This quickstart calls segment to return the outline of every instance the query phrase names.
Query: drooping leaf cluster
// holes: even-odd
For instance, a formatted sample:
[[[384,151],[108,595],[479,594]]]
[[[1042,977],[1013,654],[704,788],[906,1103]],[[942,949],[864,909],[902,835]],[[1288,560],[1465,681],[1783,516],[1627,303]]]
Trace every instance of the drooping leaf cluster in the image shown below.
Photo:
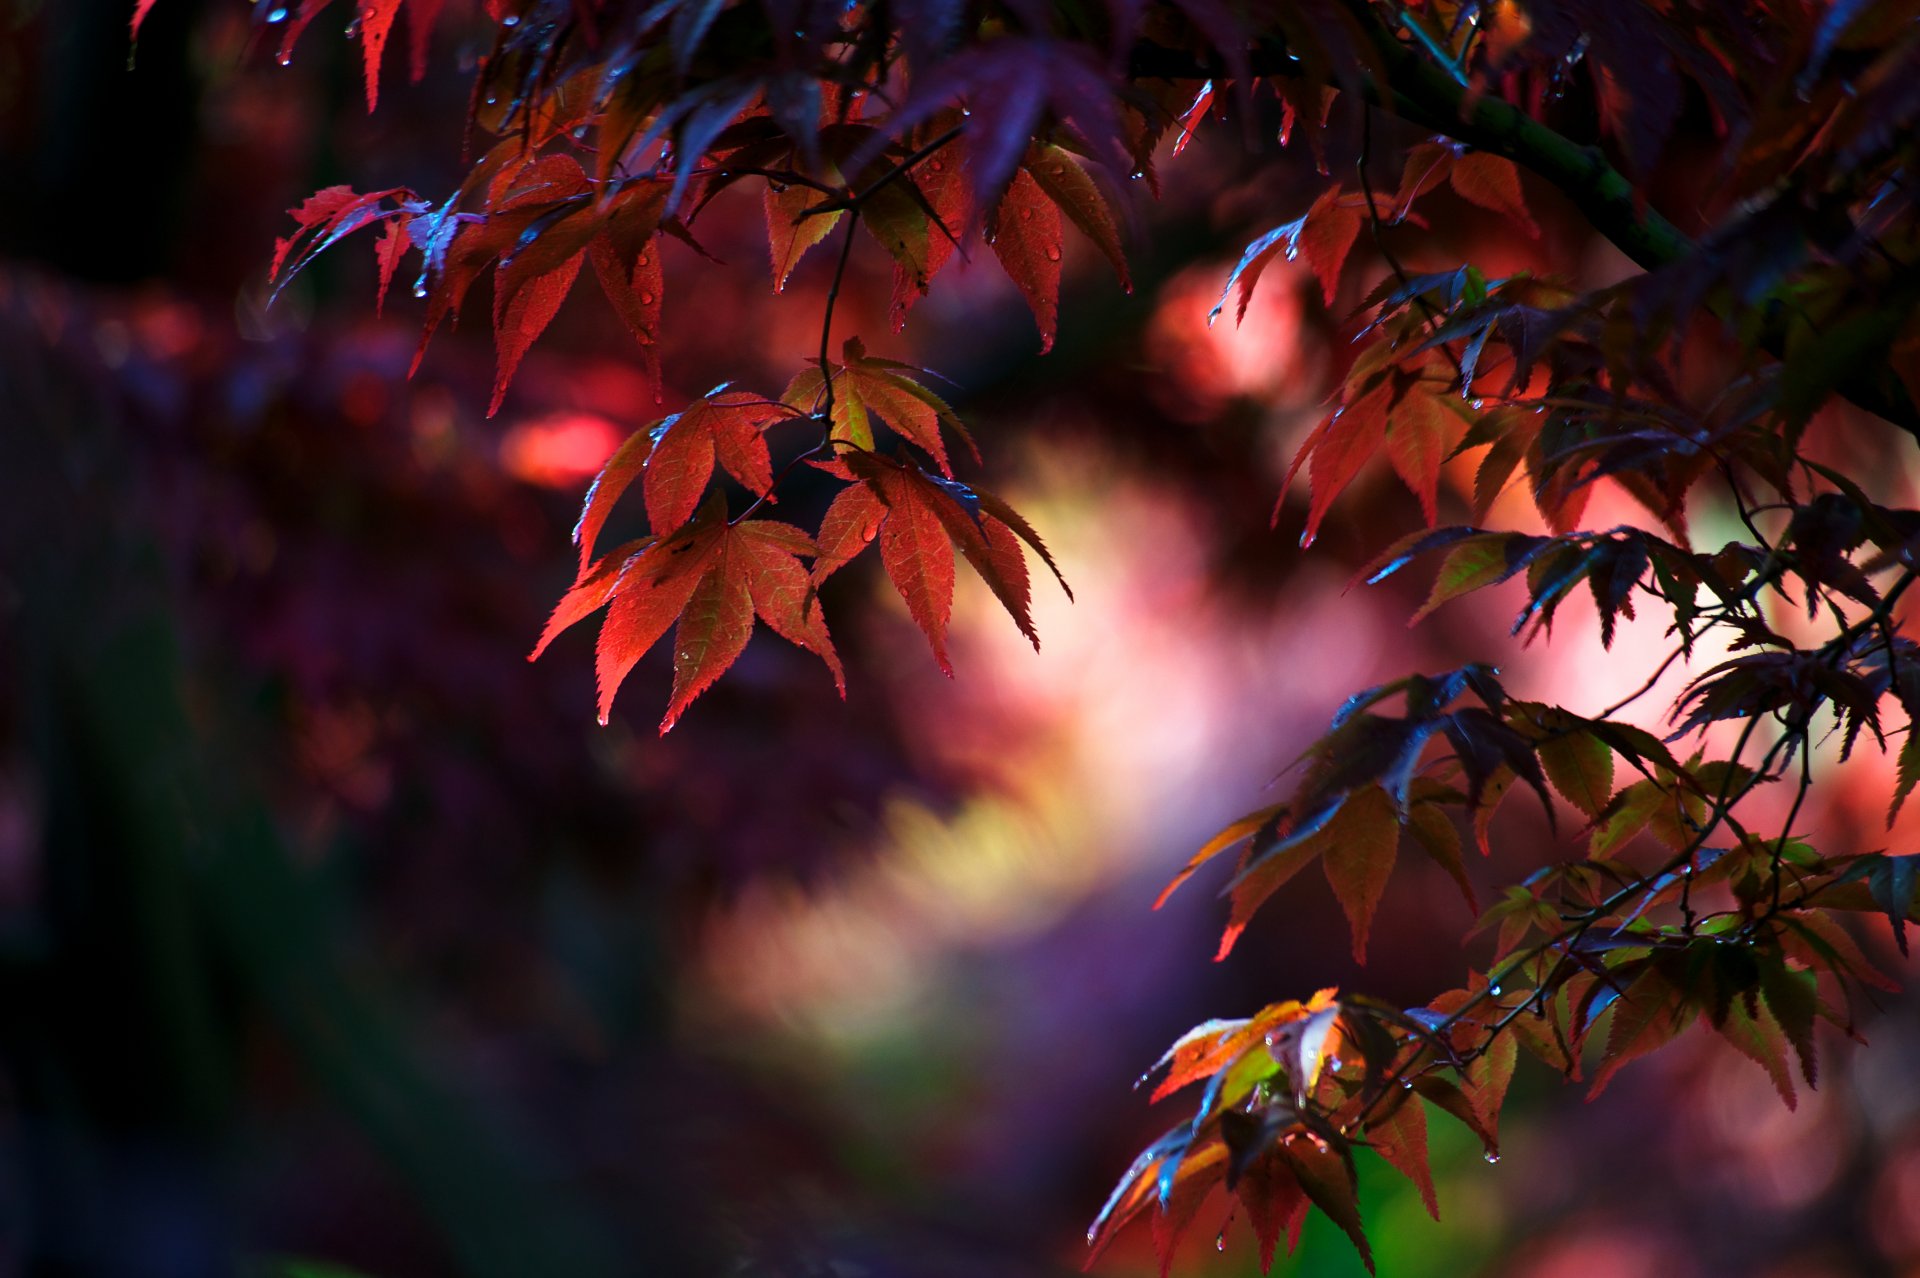
[[[634,436],[605,464],[576,528],[580,569],[534,651],[600,608],[600,716],[637,661],[672,629],[673,681],[663,731],[737,659],[758,621],[842,674],[816,589],[871,542],[942,668],[958,552],[1033,641],[1027,549],[1053,567],[1038,533],[1003,502],[953,475],[972,435],[921,371],[833,339],[833,310],[857,239],[892,262],[895,328],[954,258],[984,245],[1028,302],[1044,350],[1055,338],[1067,224],[1130,282],[1121,229],[1199,129],[1305,143],[1324,177],[1252,235],[1214,310],[1241,315],[1278,260],[1305,259],[1330,310],[1371,280],[1349,318],[1356,349],[1292,467],[1308,484],[1303,545],[1380,459],[1410,492],[1425,526],[1385,549],[1363,577],[1433,570],[1415,621],[1452,600],[1518,580],[1526,595],[1510,629],[1532,641],[1578,593],[1590,594],[1609,648],[1622,618],[1666,617],[1673,651],[1627,701],[1587,711],[1509,696],[1490,665],[1409,677],[1354,695],[1307,753],[1292,797],[1228,825],[1174,882],[1237,847],[1223,956],[1259,907],[1317,860],[1350,920],[1358,959],[1405,838],[1455,880],[1495,952],[1464,984],[1410,1010],[1331,991],[1196,1028],[1170,1050],[1158,1096],[1202,1082],[1198,1110],[1142,1154],[1089,1234],[1096,1243],[1149,1210],[1163,1260],[1216,1184],[1243,1203],[1267,1262],[1317,1206],[1369,1254],[1354,1193],[1353,1150],[1369,1146],[1414,1179],[1431,1210],[1424,1107],[1437,1106],[1497,1151],[1500,1104],[1522,1052],[1599,1091],[1620,1067],[1701,1023],[1763,1066],[1787,1103],[1816,1079],[1815,1023],[1851,1028],[1856,991],[1884,982],[1841,919],[1882,914],[1903,950],[1916,899],[1913,856],[1811,846],[1794,832],[1815,766],[1841,766],[1864,743],[1900,754],[1889,820],[1920,780],[1920,659],[1901,602],[1920,569],[1920,515],[1835,463],[1839,427],[1920,434],[1920,249],[1911,175],[1920,105],[1920,6],[1909,0],[1315,0],[1125,4],[487,0],[469,124],[479,158],[453,192],[323,190],[301,206],[271,265],[282,282],[352,232],[374,228],[381,295],[403,277],[426,308],[421,348],[488,276],[499,365],[491,408],[587,266],[649,359],[667,322],[660,237],[698,244],[701,211],[739,186],[761,203],[776,291],[815,246],[837,256],[815,358],[777,396],[724,386]],[[1596,288],[1567,272],[1407,271],[1399,259],[1437,200],[1461,201],[1508,235],[1543,240],[1549,217],[1581,220],[1639,269]],[[1516,788],[1531,793],[1585,850],[1505,889],[1483,912],[1464,847],[1490,848],[1496,811]],[[1649,193],[1689,112],[1710,120],[1712,185],[1684,227],[1657,213]],[[442,9],[436,0],[358,0],[369,106],[377,99],[384,44],[404,11],[417,76]],[[815,531],[759,516],[801,465],[843,485]],[[1695,650],[1716,652],[1677,698],[1666,738],[1619,716]],[[597,542],[614,502],[636,489],[650,534],[601,553]],[[1715,501],[1734,510],[1745,534],[1716,548],[1693,542],[1698,512]],[[1598,529],[1582,522],[1598,489],[1624,492],[1646,519]],[[1775,785],[1793,793],[1784,824],[1756,827],[1744,802]],[[326,3],[301,0],[279,40],[282,55]],[[1358,164],[1337,176],[1324,161],[1358,129]]]

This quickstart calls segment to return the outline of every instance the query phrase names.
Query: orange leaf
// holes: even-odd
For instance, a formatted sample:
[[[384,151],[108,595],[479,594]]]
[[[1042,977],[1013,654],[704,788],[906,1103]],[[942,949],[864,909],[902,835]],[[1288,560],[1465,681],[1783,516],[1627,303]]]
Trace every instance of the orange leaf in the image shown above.
[[[1364,218],[1360,209],[1342,201],[1337,188],[1329,188],[1310,209],[1298,236],[1298,247],[1320,280],[1326,305],[1332,306],[1337,295],[1343,266],[1358,236]]]
[[[1540,231],[1526,206],[1517,167],[1509,159],[1484,151],[1470,151],[1456,158],[1450,171],[1450,181],[1455,191],[1463,198],[1481,207],[1505,214],[1517,221],[1530,237],[1538,238]]]
[[[715,494],[691,523],[669,539],[654,542],[629,560],[614,587],[612,605],[601,633],[598,656],[602,724],[606,722],[615,691],[633,665],[662,637],[669,626],[675,626],[673,690],[659,731],[668,732],[691,702],[733,664],[747,644],[756,615],[780,635],[823,658],[844,693],[844,676],[806,573],[795,556],[814,554],[814,545],[799,529],[767,519],[727,524],[724,500]]]
[[[811,187],[794,186],[778,189],[770,183],[766,189],[763,201],[766,219],[775,292],[781,292],[800,258],[829,234],[845,215],[843,209],[804,218],[803,211],[820,202],[823,194]]]
[[[1435,384],[1423,379],[1410,389],[1390,411],[1386,440],[1387,457],[1393,468],[1419,500],[1429,527],[1437,524],[1437,493],[1441,465],[1459,420],[1435,398]]]

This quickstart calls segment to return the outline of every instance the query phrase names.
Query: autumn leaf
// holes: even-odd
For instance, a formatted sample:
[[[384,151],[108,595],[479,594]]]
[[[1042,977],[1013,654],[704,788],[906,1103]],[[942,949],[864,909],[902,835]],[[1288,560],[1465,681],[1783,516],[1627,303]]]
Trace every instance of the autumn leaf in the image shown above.
[[[1042,354],[1051,349],[1054,341],[1062,267],[1062,217],[1060,208],[1047,198],[1040,185],[1026,169],[1017,171],[989,221],[987,234],[990,247],[1027,302],[1040,332]]]
[[[1046,555],[1038,540],[994,515],[989,507],[1002,505],[963,485],[876,454],[856,452],[845,460],[870,495],[853,497],[843,490],[823,522],[822,538],[827,544],[816,576],[823,576],[851,559],[870,538],[878,541],[884,569],[926,637],[943,672],[953,674],[944,643],[955,581],[954,549],[958,548],[1036,649],[1040,643],[1030,615],[1030,588],[1020,540]],[[876,527],[873,521],[875,502],[884,509]]]
[[[791,410],[748,392],[719,389],[651,428],[652,448],[644,463],[644,497],[650,525],[661,536],[683,525],[693,513],[711,477],[716,456],[726,471],[757,496],[767,494],[772,484],[771,460],[763,432],[767,425],[793,415]]]
[[[844,211],[837,210],[812,216],[802,216],[807,209],[821,202],[823,195],[812,187],[800,186],[777,187],[769,182],[763,198],[775,292],[781,292],[798,261],[809,249],[827,237],[844,216]]]
[[[494,321],[497,357],[497,369],[487,413],[489,417],[498,413],[510,382],[526,352],[555,316],[577,277],[583,261],[583,254],[576,254],[562,265],[530,282],[507,299],[505,293],[497,294]]]
[[[1392,799],[1378,786],[1369,786],[1350,795],[1329,824],[1325,836],[1327,848],[1322,863],[1328,879],[1350,922],[1355,961],[1363,964],[1372,917],[1394,866],[1401,827]]]
[[[1028,152],[1022,168],[1057,207],[1107,258],[1123,287],[1131,293],[1132,285],[1113,210],[1092,176],[1071,153],[1058,146],[1037,145]]]
[[[1277,1147],[1254,1160],[1239,1176],[1237,1191],[1258,1241],[1262,1272],[1270,1271],[1279,1239],[1283,1234],[1287,1237],[1289,1253],[1296,1247],[1311,1201]]]
[[[1598,818],[1611,800],[1613,793],[1613,752],[1589,732],[1564,727],[1538,744],[1537,752],[1545,774],[1559,793],[1589,818]]]
[[[876,444],[871,420],[876,417],[928,455],[944,475],[951,477],[952,471],[942,431],[956,435],[972,450],[972,439],[952,406],[911,374],[923,371],[898,361],[868,356],[858,337],[848,339],[843,348],[843,363],[828,365],[834,393],[831,440],[870,452]],[[824,395],[819,369],[805,369],[795,377],[783,394],[782,401],[797,412],[814,412]]]
[[[821,617],[817,596],[797,556],[814,554],[814,544],[798,528],[766,519],[727,523],[724,502],[716,494],[693,521],[668,538],[649,542],[626,562],[610,592],[611,603],[596,647],[600,721],[606,724],[617,689],[638,660],[674,626],[674,681],[660,732],[669,731],[690,704],[733,664],[747,644],[756,615],[782,637],[822,657],[844,696],[844,674]],[[575,620],[588,599],[574,600],[572,592],[561,607]]]
[[[400,0],[357,0],[357,10],[354,22],[362,46],[368,111],[373,112],[377,105],[381,62],[385,46],[400,7]]]
[[[1316,1138],[1302,1137],[1283,1141],[1279,1147],[1285,1160],[1310,1200],[1340,1227],[1353,1243],[1370,1273],[1374,1271],[1373,1259],[1360,1218],[1351,1166],[1346,1156],[1329,1148],[1323,1148]]]
[[[1530,237],[1539,238],[1540,232],[1525,203],[1517,167],[1511,160],[1485,151],[1468,151],[1454,160],[1449,175],[1450,184],[1461,197],[1481,207],[1504,214],[1517,222]]]
[[[1376,1119],[1368,1128],[1369,1141],[1376,1153],[1413,1182],[1428,1213],[1437,1221],[1440,1217],[1436,1193],[1430,1166],[1426,1114],[1418,1095],[1408,1092],[1383,1119]]]
[[[1452,437],[1459,432],[1459,418],[1440,401],[1445,392],[1436,380],[1422,377],[1389,410],[1385,450],[1392,467],[1418,499],[1429,527],[1437,524],[1437,491],[1442,461],[1447,455]]]

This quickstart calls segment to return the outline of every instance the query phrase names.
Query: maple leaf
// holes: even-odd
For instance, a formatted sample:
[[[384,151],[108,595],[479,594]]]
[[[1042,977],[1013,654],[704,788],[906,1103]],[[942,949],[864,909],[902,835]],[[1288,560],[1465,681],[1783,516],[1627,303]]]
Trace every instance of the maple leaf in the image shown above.
[[[512,378],[526,352],[558,312],[579,273],[585,255],[577,253],[560,266],[536,278],[509,297],[505,292],[497,293],[494,318],[497,359],[496,373],[487,413],[490,418],[499,411]]]
[[[861,481],[838,496],[823,520],[816,581],[847,563],[870,540],[877,541],[886,573],[927,638],[942,672],[953,675],[944,642],[955,582],[954,550],[957,546],[1037,651],[1040,642],[1030,616],[1030,589],[1021,541],[1032,547],[1053,568],[1051,558],[1031,528],[998,499],[914,466],[871,453],[853,452],[846,457],[847,468]]]
[[[806,251],[826,238],[845,215],[839,210],[809,217],[803,214],[821,199],[819,192],[804,186],[775,187],[771,182],[767,187],[763,198],[775,292],[782,292],[791,273]]]
[[[615,694],[630,670],[672,626],[675,630],[673,687],[659,731],[668,732],[692,702],[730,667],[747,645],[756,616],[780,636],[822,657],[844,697],[844,671],[830,639],[812,582],[798,557],[817,554],[813,541],[797,528],[768,519],[727,523],[724,502],[716,493],[695,519],[667,538],[637,541],[609,554],[562,598],[529,659],[537,658],[558,634],[604,605],[609,607],[596,647],[600,723],[607,723]]]
[[[959,102],[965,104],[974,207],[987,208],[1009,182],[1044,118],[1051,115],[1085,151],[1115,174],[1129,172],[1130,166],[1111,79],[1104,65],[1085,48],[1065,41],[1034,37],[1005,36],[947,57],[916,76],[906,101],[886,121],[886,131],[855,153],[856,170],[878,158],[888,138],[899,138]]]
[[[962,421],[947,402],[910,374],[925,371],[901,362],[867,355],[863,341],[854,336],[843,345],[843,363],[828,365],[834,394],[831,439],[858,450],[871,451],[876,444],[871,421],[876,416],[895,432],[927,454],[945,476],[953,475],[942,435],[943,429],[960,437],[978,460],[978,452]],[[782,402],[797,412],[813,412],[825,394],[820,370],[811,367],[798,373],[783,394]]]
[[[729,473],[757,496],[767,496],[772,486],[771,458],[762,432],[769,424],[793,416],[789,408],[750,393],[720,388],[655,425],[650,432],[651,450],[645,461],[643,491],[649,522],[657,535],[664,535],[685,523],[693,514],[712,474],[716,457]]]
[[[400,0],[358,0],[354,26],[362,43],[368,110],[371,114],[377,106],[381,62],[385,46],[400,7]]]
[[[1027,302],[1041,334],[1041,353],[1051,350],[1056,332],[1058,299],[1062,270],[1062,216],[1059,207],[1048,199],[1039,184],[1024,168],[1016,173],[990,219],[987,234],[990,247]]]

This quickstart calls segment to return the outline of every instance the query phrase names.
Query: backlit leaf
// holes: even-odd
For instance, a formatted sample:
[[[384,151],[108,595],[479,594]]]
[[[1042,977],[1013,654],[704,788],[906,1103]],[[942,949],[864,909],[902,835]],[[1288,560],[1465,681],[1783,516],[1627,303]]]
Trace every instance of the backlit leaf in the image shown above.
[[[1060,207],[1048,199],[1041,186],[1026,169],[1018,170],[992,215],[987,230],[989,244],[1010,279],[1016,284],[1033,314],[1040,333],[1042,353],[1052,348],[1057,325],[1058,300],[1062,271],[1063,231]]]

